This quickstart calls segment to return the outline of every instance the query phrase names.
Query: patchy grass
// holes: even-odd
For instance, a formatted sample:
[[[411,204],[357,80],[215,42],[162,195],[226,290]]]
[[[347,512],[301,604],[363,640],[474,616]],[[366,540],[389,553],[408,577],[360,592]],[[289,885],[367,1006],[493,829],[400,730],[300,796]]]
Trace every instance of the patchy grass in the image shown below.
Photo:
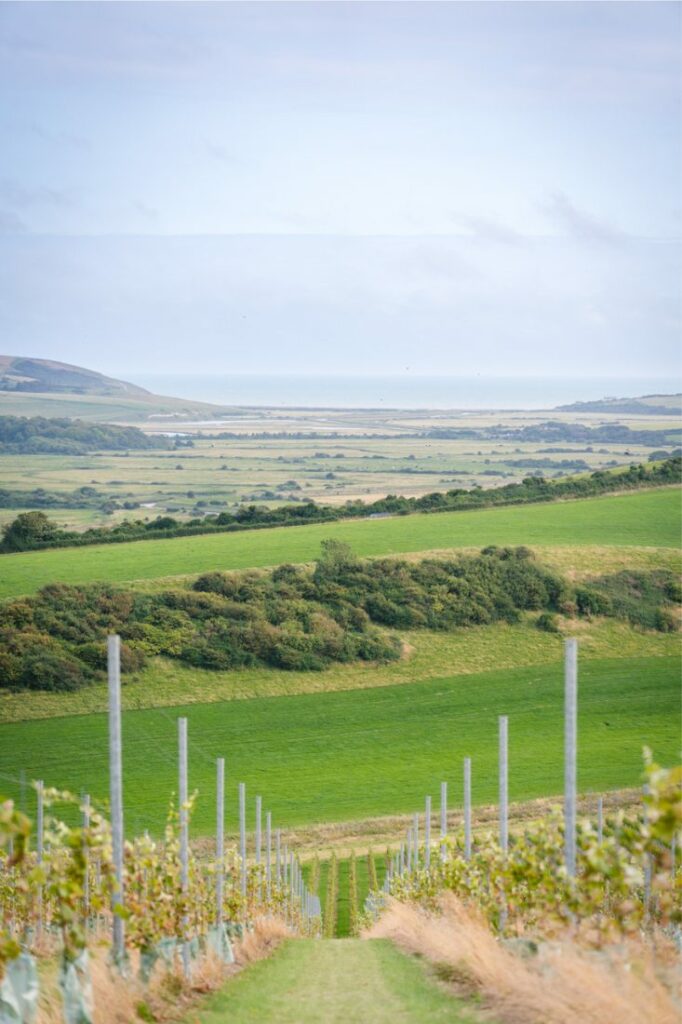
[[[407,684],[445,676],[457,676],[488,671],[493,664],[499,670],[552,663],[561,657],[563,635],[543,632],[534,627],[535,615],[530,615],[514,626],[502,623],[468,628],[449,633],[420,630],[402,632],[405,654],[401,661],[382,665],[365,663],[335,664],[320,672],[251,668],[220,673],[188,666],[170,659],[154,658],[142,672],[124,682],[122,697],[124,709],[134,709],[219,702],[273,696],[331,692]],[[675,656],[679,651],[679,635],[639,630],[614,619],[559,620],[563,634],[580,636],[582,659]],[[0,693],[0,723],[101,712],[107,709],[107,684],[98,684],[74,693]]]
[[[82,583],[96,581],[118,583],[193,574],[216,569],[225,570],[309,561],[318,556],[321,540],[332,537],[351,544],[356,553],[361,556],[490,545],[544,545],[653,546],[675,548],[679,546],[681,516],[679,488],[673,487],[581,500],[454,513],[422,514],[376,520],[365,520],[127,543],[18,553],[0,556],[0,599],[32,593],[51,582]]]
[[[176,788],[177,715],[188,715],[190,743],[190,788],[199,790],[192,830],[195,836],[212,833],[214,818],[215,757],[227,758],[228,828],[236,829],[237,781],[246,782],[250,818],[256,793],[261,794],[277,828],[405,813],[423,806],[424,793],[436,794],[441,779],[447,780],[455,801],[460,790],[462,757],[474,758],[474,803],[489,804],[496,800],[497,754],[497,715],[507,713],[510,719],[510,799],[519,801],[559,793],[562,787],[563,731],[563,671],[558,649],[553,664],[456,676],[355,691],[280,697],[127,712],[123,722],[126,825],[133,832],[162,829],[169,795]],[[677,758],[679,742],[679,659],[675,657],[626,658],[582,661],[580,673],[579,790],[603,791],[637,785],[641,778],[643,745],[648,744],[664,764]],[[108,793],[107,717],[100,714],[0,725],[0,778],[8,795],[19,797],[18,774],[77,792],[85,788],[98,801]]]

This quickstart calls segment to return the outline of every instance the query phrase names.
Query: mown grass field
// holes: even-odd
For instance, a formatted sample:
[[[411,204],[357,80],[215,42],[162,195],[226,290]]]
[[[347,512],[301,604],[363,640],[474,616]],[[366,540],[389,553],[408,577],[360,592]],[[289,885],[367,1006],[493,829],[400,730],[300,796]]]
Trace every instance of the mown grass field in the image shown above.
[[[559,658],[553,664],[370,689],[127,712],[123,722],[126,826],[133,833],[148,828],[157,834],[163,823],[169,796],[176,787],[176,718],[183,713],[189,718],[190,754],[190,788],[199,792],[192,828],[194,835],[209,834],[213,827],[214,758],[224,755],[227,765],[228,827],[236,828],[237,781],[246,781],[250,813],[258,793],[279,827],[407,812],[421,807],[425,792],[436,797],[441,779],[448,781],[454,807],[460,790],[462,757],[474,758],[473,796],[476,803],[495,803],[497,770],[497,715],[507,713],[510,719],[510,796],[514,801],[562,792],[563,674]],[[679,658],[673,657],[593,660],[580,663],[579,788],[583,793],[637,785],[641,778],[641,747],[647,743],[662,762],[672,763],[679,755]],[[100,714],[0,726],[0,781],[8,795],[19,797],[18,774],[77,792],[85,788],[98,800],[107,794],[107,718]]]
[[[225,671],[213,671],[191,667],[169,659],[153,658],[140,674],[123,678],[122,705],[129,710],[309,693],[318,693],[409,684],[422,680],[485,672],[494,665],[497,670],[551,664],[561,658],[563,636],[536,629],[535,615],[530,614],[514,625],[500,623],[446,632],[423,630],[399,631],[407,654],[400,661],[383,664],[360,662],[334,664],[322,671],[288,671],[271,668],[254,668]],[[579,620],[568,619],[561,622],[564,633],[581,637],[581,659],[664,657],[679,654],[679,635],[638,630],[626,623],[611,619]],[[28,698],[25,692],[10,693],[0,690],[0,723],[101,712],[107,709],[107,685],[103,682],[72,693],[32,692]]]
[[[364,556],[500,544],[539,546],[604,545],[678,547],[682,522],[679,488],[667,488],[605,497],[548,504],[346,522],[89,547],[29,552],[0,556],[0,599],[32,593],[51,582],[83,583],[101,580],[116,583],[164,579],[218,569],[228,570],[313,560],[319,553],[321,540],[331,537],[350,543],[357,554]]]

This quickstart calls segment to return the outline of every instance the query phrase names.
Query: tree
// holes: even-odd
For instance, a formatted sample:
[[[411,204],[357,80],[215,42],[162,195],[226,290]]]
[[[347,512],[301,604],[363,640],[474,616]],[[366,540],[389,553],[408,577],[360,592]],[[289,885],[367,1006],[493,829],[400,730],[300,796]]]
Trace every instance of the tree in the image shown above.
[[[19,551],[28,550],[43,542],[48,542],[56,537],[59,531],[57,527],[42,511],[31,511],[20,515],[10,523],[3,527],[3,538],[0,544],[0,550],[7,551]]]

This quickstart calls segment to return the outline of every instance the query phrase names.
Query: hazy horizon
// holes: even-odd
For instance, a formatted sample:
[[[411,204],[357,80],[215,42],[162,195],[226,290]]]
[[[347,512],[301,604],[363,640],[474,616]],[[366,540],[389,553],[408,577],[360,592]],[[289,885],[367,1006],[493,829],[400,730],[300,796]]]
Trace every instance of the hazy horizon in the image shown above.
[[[229,3],[79,4],[6,2],[0,10],[0,326],[7,351],[96,367],[106,373],[205,373],[389,374],[680,378],[681,260],[679,5],[663,3]]]

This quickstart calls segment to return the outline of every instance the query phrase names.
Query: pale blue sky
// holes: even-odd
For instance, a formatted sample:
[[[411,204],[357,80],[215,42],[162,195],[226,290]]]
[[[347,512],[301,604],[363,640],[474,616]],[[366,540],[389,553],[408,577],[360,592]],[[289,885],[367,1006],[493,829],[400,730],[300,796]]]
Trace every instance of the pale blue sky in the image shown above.
[[[0,6],[0,327],[3,351],[64,359],[117,373],[153,370],[212,372],[367,372],[477,373],[676,374],[680,339],[680,6],[667,3],[5,3]]]

